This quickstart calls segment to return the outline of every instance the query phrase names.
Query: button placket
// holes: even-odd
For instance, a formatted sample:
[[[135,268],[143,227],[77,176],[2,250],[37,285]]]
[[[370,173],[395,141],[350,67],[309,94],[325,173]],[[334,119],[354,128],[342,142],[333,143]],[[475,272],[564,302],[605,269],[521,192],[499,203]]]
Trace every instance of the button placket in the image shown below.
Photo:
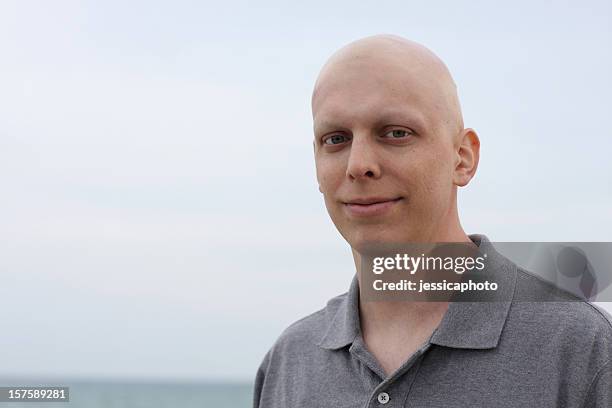
[[[416,352],[392,376],[384,379],[376,388],[370,398],[367,407],[372,408],[378,406],[395,406],[408,398],[408,394],[410,390],[411,386],[415,379],[424,353],[430,348],[430,344],[428,343]],[[391,396],[389,392],[392,388],[395,401],[394,403],[391,403]],[[379,391],[384,388],[387,391]],[[403,380],[398,382],[401,377]]]

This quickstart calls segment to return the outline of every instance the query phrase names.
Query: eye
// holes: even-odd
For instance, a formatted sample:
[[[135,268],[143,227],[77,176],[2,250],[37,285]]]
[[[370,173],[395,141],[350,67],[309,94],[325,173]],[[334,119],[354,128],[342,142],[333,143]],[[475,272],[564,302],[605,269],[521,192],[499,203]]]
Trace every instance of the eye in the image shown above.
[[[405,129],[394,129],[387,132],[383,135],[383,137],[393,139],[398,139],[407,138],[407,137],[412,135],[413,133],[412,131]]]
[[[339,134],[334,134],[327,137],[323,140],[324,144],[329,145],[335,145],[343,143],[347,141],[348,141],[348,139],[345,135]]]

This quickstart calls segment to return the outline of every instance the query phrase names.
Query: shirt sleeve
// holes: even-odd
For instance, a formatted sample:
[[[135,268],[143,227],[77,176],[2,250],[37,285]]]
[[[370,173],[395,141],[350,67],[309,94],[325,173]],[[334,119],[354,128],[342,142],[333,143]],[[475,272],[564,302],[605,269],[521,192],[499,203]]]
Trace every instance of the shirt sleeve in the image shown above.
[[[608,361],[596,374],[587,392],[585,401],[582,407],[585,408],[608,408],[612,407],[612,361]]]

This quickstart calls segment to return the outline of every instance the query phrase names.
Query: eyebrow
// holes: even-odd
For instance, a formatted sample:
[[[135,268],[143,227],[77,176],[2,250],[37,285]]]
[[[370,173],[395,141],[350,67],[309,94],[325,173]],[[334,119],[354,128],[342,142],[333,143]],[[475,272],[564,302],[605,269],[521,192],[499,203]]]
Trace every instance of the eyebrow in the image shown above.
[[[316,135],[320,133],[325,133],[329,130],[327,129],[341,130],[345,130],[345,127],[338,125],[334,120],[326,119],[322,119],[324,120],[316,121],[316,119],[313,123],[313,130],[315,134]]]

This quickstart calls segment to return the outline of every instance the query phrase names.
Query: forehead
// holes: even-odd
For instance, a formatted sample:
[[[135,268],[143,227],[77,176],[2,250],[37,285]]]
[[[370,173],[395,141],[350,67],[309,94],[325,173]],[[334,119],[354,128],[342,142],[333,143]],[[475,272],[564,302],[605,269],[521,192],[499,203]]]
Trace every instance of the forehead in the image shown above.
[[[315,132],[332,124],[349,123],[372,123],[386,120],[403,119],[415,121],[422,126],[430,126],[443,119],[439,108],[441,103],[436,81],[431,78],[431,74],[416,66],[402,66],[396,63],[369,61],[350,61],[346,63],[340,63],[323,70],[313,93],[312,108]]]
[[[313,117],[313,126],[316,134],[321,134],[330,131],[361,126],[378,128],[388,125],[400,125],[410,127],[418,131],[422,131],[431,125],[431,120],[425,113],[416,106],[402,99],[369,94],[365,97],[357,99],[353,98],[333,97],[326,98]],[[348,103],[345,101],[353,101]]]

